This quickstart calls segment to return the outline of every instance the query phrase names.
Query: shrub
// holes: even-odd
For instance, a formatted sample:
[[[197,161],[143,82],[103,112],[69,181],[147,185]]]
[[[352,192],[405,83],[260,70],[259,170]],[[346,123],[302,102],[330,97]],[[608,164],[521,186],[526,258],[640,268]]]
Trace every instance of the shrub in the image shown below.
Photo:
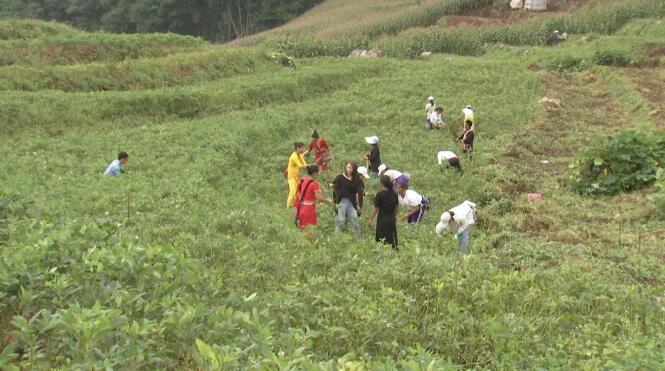
[[[620,192],[628,192],[648,187],[656,181],[657,173],[665,160],[665,134],[658,132],[632,131],[624,131],[611,136],[596,139],[591,146],[582,150],[573,164],[569,166],[569,184],[573,190],[581,194],[611,195]]]
[[[657,192],[649,196],[649,199],[653,201],[657,212],[661,217],[665,217],[665,169],[659,169],[656,176],[658,180],[656,186]]]
[[[626,52],[617,50],[600,50],[595,53],[594,58],[594,63],[601,65],[610,66],[625,67],[630,63],[631,59],[629,55]]]
[[[39,20],[9,19],[9,20],[0,20],[0,40],[6,40],[29,39],[47,36],[58,35],[71,35],[81,32],[67,25],[60,23],[43,21]]]

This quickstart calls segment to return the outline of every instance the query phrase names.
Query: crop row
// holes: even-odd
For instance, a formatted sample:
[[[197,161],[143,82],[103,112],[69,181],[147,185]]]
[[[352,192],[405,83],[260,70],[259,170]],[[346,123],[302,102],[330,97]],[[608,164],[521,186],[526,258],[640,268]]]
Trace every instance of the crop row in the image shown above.
[[[3,124],[5,132],[13,132],[21,128],[38,126],[51,128],[81,124],[93,125],[101,121],[111,121],[126,118],[132,121],[139,117],[147,121],[153,121],[168,117],[192,118],[202,115],[249,108],[277,102],[299,101],[347,86],[355,81],[361,76],[376,75],[383,71],[386,65],[379,66],[361,61],[357,63],[343,63],[332,61],[324,68],[303,67],[294,72],[287,70],[282,73],[269,72],[247,76],[241,76],[215,82],[180,88],[168,88],[149,91],[78,93],[50,92],[27,93],[23,92],[8,92],[0,93],[0,99],[4,102],[0,107],[0,120]]]
[[[327,55],[332,56],[347,56],[353,49],[361,48],[376,47],[384,51],[387,56],[407,58],[415,57],[424,51],[465,55],[482,55],[486,50],[486,44],[501,43],[512,45],[542,45],[549,34],[555,29],[574,34],[594,33],[611,34],[633,19],[661,16],[665,15],[665,2],[648,0],[621,4],[605,8],[588,10],[577,14],[536,19],[517,26],[490,26],[479,28],[460,28],[450,31],[439,29],[428,29],[407,31],[395,36],[388,36],[374,40],[368,36],[352,36],[328,40],[296,36],[285,36],[264,39],[262,43],[265,47],[284,52],[297,57],[307,57]]]
[[[208,81],[239,74],[252,73],[268,69],[279,69],[278,65],[272,62],[266,53],[253,49],[225,49],[217,48],[198,52],[177,54],[159,58],[134,60],[104,64],[100,63],[77,65],[62,65],[42,68],[33,66],[17,65],[0,67],[0,90],[40,91],[49,89],[70,92],[153,89],[179,85],[201,81]]]
[[[102,33],[78,33],[71,35],[58,35],[28,40],[22,40],[0,41],[0,66],[20,64],[25,65],[49,65],[72,64],[99,62],[118,62],[128,59],[135,59],[143,57],[159,57],[181,52],[190,51],[202,48],[207,44],[201,38],[171,34],[121,35]]]

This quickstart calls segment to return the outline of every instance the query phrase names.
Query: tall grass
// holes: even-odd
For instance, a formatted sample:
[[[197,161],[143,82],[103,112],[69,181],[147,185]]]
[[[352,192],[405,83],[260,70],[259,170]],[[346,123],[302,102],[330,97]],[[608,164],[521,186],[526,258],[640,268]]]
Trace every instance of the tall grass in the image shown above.
[[[185,51],[190,51],[202,48],[207,45],[201,38],[171,34],[123,35],[100,33],[79,33],[71,35],[58,35],[29,40],[0,41],[0,66],[19,64],[24,65],[48,65],[71,64],[98,62],[118,62],[128,59],[136,59],[142,57],[158,57]]]
[[[40,68],[32,66],[17,65],[0,67],[0,90],[40,91],[50,89],[71,92],[81,92],[119,90],[152,89],[213,80],[234,75],[253,73],[271,69],[276,70],[280,68],[267,54],[256,49],[220,49],[216,48],[200,52],[178,54],[160,58],[132,60],[118,63],[53,66]]]
[[[67,25],[60,23],[37,20],[17,19],[8,19],[6,20],[0,20],[0,40],[6,40],[29,39],[57,35],[73,35],[81,32]]]

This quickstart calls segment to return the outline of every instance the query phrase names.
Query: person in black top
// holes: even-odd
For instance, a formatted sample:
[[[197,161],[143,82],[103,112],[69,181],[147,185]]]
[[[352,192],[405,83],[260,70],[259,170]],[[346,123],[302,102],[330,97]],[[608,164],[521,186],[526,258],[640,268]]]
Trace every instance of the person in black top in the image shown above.
[[[379,140],[377,136],[365,137],[366,142],[371,145],[370,149],[367,155],[364,156],[364,160],[368,162],[368,166],[369,170],[374,176],[378,176],[378,169],[381,164],[379,144],[378,146]]]
[[[335,219],[335,232],[339,233],[347,220],[352,227],[356,240],[360,240],[361,236],[358,216],[361,212],[359,199],[364,189],[360,176],[357,163],[353,161],[348,161],[342,174],[338,175],[329,186],[333,187],[336,195],[336,201],[339,203],[337,215]]]
[[[473,124],[469,119],[465,123],[465,129],[462,135],[456,139],[460,140],[462,143],[462,152],[466,154],[471,154],[473,151],[473,146],[474,138],[475,134],[472,128]]]
[[[398,205],[398,196],[393,190],[393,184],[389,177],[384,175],[380,177],[381,191],[376,194],[374,202],[374,208],[371,216],[369,220],[370,227],[374,218],[378,213],[375,240],[382,243],[392,245],[393,250],[397,250],[398,241],[397,237],[396,216],[399,210]]]

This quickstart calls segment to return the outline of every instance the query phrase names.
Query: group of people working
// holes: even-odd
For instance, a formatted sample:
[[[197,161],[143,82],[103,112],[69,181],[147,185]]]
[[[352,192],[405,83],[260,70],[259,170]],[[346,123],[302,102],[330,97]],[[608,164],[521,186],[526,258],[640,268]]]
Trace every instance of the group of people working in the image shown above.
[[[462,134],[455,139],[461,143],[461,149],[463,153],[470,155],[473,151],[473,145],[475,134],[476,124],[474,107],[468,105],[461,111],[461,117],[464,128]],[[445,127],[444,112],[442,107],[435,104],[433,95],[426,100],[425,111],[426,117],[424,121],[426,129],[439,129]]]
[[[319,178],[320,173],[329,171],[329,164],[334,159],[330,144],[315,131],[308,147],[303,142],[295,142],[294,150],[289,159],[285,176],[289,185],[289,193],[286,204],[287,208],[295,207],[295,222],[299,229],[306,230],[311,226],[316,226],[318,221],[316,204],[320,203],[337,204],[335,219],[335,231],[340,233],[346,224],[350,225],[354,236],[358,241],[361,237],[361,229],[359,219],[363,211],[363,199],[371,195],[365,191],[365,181],[378,177],[379,189],[373,200],[373,208],[368,220],[370,226],[375,223],[375,241],[391,245],[394,250],[398,247],[397,228],[397,221],[402,220],[410,224],[420,223],[431,208],[431,203],[428,197],[410,188],[410,174],[391,168],[381,162],[378,136],[365,137],[365,141],[370,146],[363,158],[367,166],[360,166],[354,161],[346,161],[342,173],[333,178],[328,185],[332,190],[333,197],[329,198],[324,197]],[[469,243],[469,234],[476,221],[476,205],[468,200],[443,213],[435,229],[437,235],[447,231],[453,232],[461,251],[466,251]],[[464,132],[458,139],[462,142],[461,150],[469,155],[473,148],[474,126],[475,120],[472,106],[467,106],[463,112]],[[428,115],[428,128],[442,127],[444,123],[441,108],[435,106],[433,97],[429,97],[426,108]],[[460,159],[454,152],[447,150],[437,152],[437,161],[441,168],[447,166],[462,172]],[[316,159],[310,164],[305,160],[305,156],[313,151]],[[301,179],[300,170],[305,168],[307,175]],[[406,212],[399,218],[400,205]]]

